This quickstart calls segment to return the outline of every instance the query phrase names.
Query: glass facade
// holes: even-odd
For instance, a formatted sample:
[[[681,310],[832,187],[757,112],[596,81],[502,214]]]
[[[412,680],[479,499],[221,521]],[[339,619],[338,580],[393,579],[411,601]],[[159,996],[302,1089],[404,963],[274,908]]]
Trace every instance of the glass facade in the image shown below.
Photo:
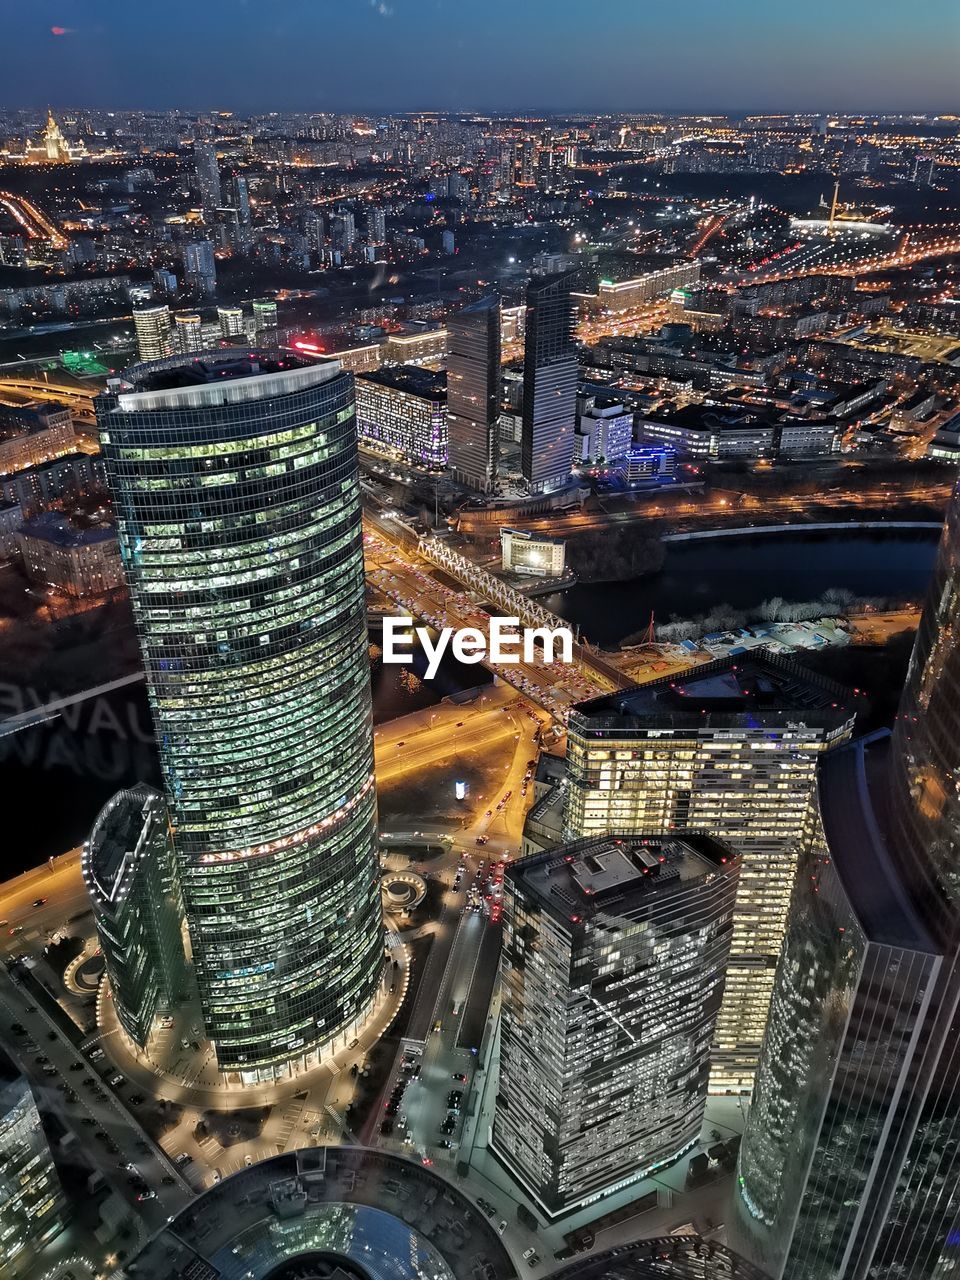
[[[576,307],[571,295],[575,272],[532,280],[527,290],[527,314],[525,334],[523,380],[523,409],[521,439],[521,474],[530,492],[539,493],[560,487],[567,482],[573,464],[578,362],[575,338]]]
[[[187,982],[183,935],[184,915],[179,879],[168,827],[167,808],[160,794],[143,785],[118,793],[102,810],[82,854],[82,871],[91,902],[117,1018],[133,1042],[144,1048],[158,1013],[169,1011],[183,995]]]
[[[434,471],[443,471],[447,461],[447,426],[446,375],[416,366],[398,366],[356,376],[356,388],[358,436],[362,444],[377,452]]]
[[[960,612],[960,497],[954,493],[928,603],[922,619],[892,742],[869,739],[827,757],[818,773],[818,819],[797,885],[751,1112],[742,1147],[736,1220],[744,1251],[781,1280],[936,1280],[960,1274],[960,934],[958,926],[960,734],[957,730],[960,682],[956,643]]]
[[[449,317],[447,333],[449,463],[456,480],[482,492],[488,492],[496,482],[499,460],[498,424],[501,394],[501,309],[498,297],[487,297]]]
[[[36,1276],[35,1250],[55,1237],[64,1228],[66,1202],[35,1101],[27,1080],[0,1050],[0,1275],[10,1278]]]
[[[383,947],[376,842],[376,812],[353,380],[336,362],[314,364],[266,353],[218,353],[193,361],[172,359],[126,372],[97,402],[101,439],[153,710],[204,1022],[222,1070],[269,1074],[348,1034],[368,1010],[381,978]]]
[[[712,1092],[748,1092],[752,1086],[785,928],[798,855],[813,793],[817,760],[825,749],[848,739],[853,728],[852,694],[828,682],[823,682],[789,662],[751,655],[742,659],[725,659],[576,707],[569,720],[567,753],[569,777],[564,822],[568,839],[620,831],[664,834],[685,829],[706,831],[730,843],[744,856],[723,1003],[717,1023],[711,1079]]]
[[[493,1150],[550,1215],[569,1212],[678,1159],[699,1138],[706,1099],[711,1045],[727,961],[740,858],[730,848],[703,836],[691,835],[681,840],[622,836],[578,841],[514,863],[506,877],[499,1085],[493,1129]]]

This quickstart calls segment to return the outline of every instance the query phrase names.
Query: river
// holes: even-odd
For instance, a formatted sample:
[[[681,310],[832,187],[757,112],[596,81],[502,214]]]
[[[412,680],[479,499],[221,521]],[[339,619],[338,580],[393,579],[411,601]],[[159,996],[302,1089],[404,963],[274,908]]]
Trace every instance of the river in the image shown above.
[[[814,601],[830,588],[844,588],[861,597],[884,597],[899,602],[922,599],[933,564],[938,535],[934,530],[900,531],[888,533],[852,530],[848,532],[770,534],[753,537],[731,537],[668,544],[664,567],[657,575],[633,581],[577,585],[564,592],[542,598],[542,603],[570,622],[578,624],[587,640],[610,647],[648,627],[652,612],[657,622],[667,623],[673,615],[686,618],[703,615],[722,603],[738,609],[751,609],[775,595],[791,601]]]

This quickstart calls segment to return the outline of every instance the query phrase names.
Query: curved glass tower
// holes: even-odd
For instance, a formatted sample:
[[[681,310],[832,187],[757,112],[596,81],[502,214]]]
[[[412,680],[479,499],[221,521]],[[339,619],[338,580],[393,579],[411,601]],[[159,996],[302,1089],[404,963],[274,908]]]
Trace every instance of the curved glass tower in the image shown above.
[[[376,843],[376,810],[353,382],[337,363],[309,364],[274,353],[224,352],[139,365],[113,380],[97,405],[101,438],[154,716],[204,1021],[222,1069],[262,1079],[354,1031],[378,989],[383,951]]]
[[[742,1250],[778,1280],[930,1280],[960,1274],[960,649],[960,486],[950,505],[928,602],[922,617],[893,737],[878,734],[829,754],[818,768],[817,812],[796,882],[752,1107],[741,1149],[738,1193],[732,1231]]]

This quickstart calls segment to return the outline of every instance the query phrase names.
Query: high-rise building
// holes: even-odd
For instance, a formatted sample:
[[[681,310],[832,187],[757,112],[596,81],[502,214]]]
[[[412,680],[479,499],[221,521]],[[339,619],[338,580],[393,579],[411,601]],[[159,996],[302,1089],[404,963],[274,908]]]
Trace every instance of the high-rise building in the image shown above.
[[[194,156],[196,179],[202,207],[206,213],[210,214],[220,206],[222,201],[221,182],[215,143],[197,139],[194,144]]]
[[[528,287],[524,351],[522,432],[521,439],[521,475],[531,493],[545,492],[562,486],[568,480],[573,461],[578,364],[574,334],[576,311],[570,292],[576,273],[566,273],[532,280]]]
[[[573,707],[568,724],[568,787],[564,819],[569,839],[624,831],[662,834],[687,829],[705,831],[731,844],[744,856],[723,1003],[717,1023],[711,1083],[714,1092],[746,1092],[751,1088],[764,1031],[799,852],[802,845],[820,753],[850,738],[855,718],[854,699],[845,690],[781,658],[753,653],[721,660]]]
[[[340,210],[330,218],[330,234],[332,247],[345,255],[349,254],[356,240],[355,216],[351,210]]]
[[[163,305],[134,309],[133,315],[139,356],[142,361],[151,361],[164,358],[173,354],[173,341],[171,317],[169,307]]]
[[[114,1007],[121,1025],[140,1048],[146,1045],[157,1013],[168,1012],[183,996],[186,985],[182,898],[168,825],[166,805],[160,793],[142,784],[116,794],[100,813],[84,850],[81,864],[84,881],[90,897]]]
[[[741,1154],[733,1229],[746,1252],[778,1280],[937,1280],[960,1272],[960,736],[956,730],[960,688],[960,488],[951,501],[933,580],[916,641],[892,742],[885,735],[860,741],[826,757],[818,772],[816,820],[796,880],[787,933]]]
[[[664,1237],[647,1237],[604,1250],[596,1251],[565,1264],[551,1274],[550,1280],[770,1280],[759,1270],[715,1240],[684,1232]]]
[[[254,324],[254,330],[258,337],[275,333],[278,325],[278,310],[276,301],[271,299],[254,299],[251,304]]]
[[[217,314],[221,335],[226,338],[244,336],[243,312],[240,307],[218,307]]]
[[[36,1251],[54,1239],[65,1226],[66,1202],[35,1100],[28,1081],[0,1049],[0,1274],[13,1280],[38,1275]]]
[[[184,247],[184,265],[187,287],[205,297],[213,296],[216,286],[216,264],[213,244],[207,240],[187,243]]]
[[[231,181],[233,206],[237,210],[239,225],[248,226],[251,222],[251,210],[249,198],[248,183],[246,177],[240,174],[235,174]]]
[[[200,315],[193,313],[181,313],[174,316],[174,333],[176,350],[181,354],[186,354],[203,350],[202,321]]]
[[[530,1195],[551,1217],[570,1211],[678,1160],[699,1139],[707,1094],[711,1046],[728,953],[740,858],[732,849],[708,837],[692,833],[676,837],[611,836],[577,841],[515,862],[506,873],[502,970],[499,1081],[491,1148]]]
[[[226,351],[129,369],[96,401],[102,446],[155,724],[204,1023],[222,1070],[240,1072],[244,1080],[269,1078],[293,1064],[315,1062],[322,1048],[350,1040],[376,998],[383,962],[369,677],[353,380],[335,361],[310,363],[267,353]]]
[[[501,320],[499,298],[489,295],[450,317],[447,324],[448,455],[450,468],[458,481],[482,492],[488,492],[496,482],[498,463],[498,425],[501,390]]]
[[[376,206],[369,206],[366,212],[367,238],[370,244],[380,246],[386,244],[386,213],[384,209]]]
[[[356,376],[357,424],[359,440],[372,449],[431,470],[441,471],[447,463],[447,418],[446,375],[417,366],[399,365]]]

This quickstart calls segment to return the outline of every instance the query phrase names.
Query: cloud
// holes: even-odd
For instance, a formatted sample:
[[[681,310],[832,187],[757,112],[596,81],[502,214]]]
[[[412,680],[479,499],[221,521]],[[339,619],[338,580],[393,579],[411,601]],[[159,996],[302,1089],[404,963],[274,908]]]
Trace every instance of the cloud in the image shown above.
[[[50,29],[53,36],[65,36],[73,34],[73,29],[60,26],[52,26]]]
[[[380,16],[387,17],[392,16],[394,12],[393,7],[382,0],[370,0],[370,5]]]

